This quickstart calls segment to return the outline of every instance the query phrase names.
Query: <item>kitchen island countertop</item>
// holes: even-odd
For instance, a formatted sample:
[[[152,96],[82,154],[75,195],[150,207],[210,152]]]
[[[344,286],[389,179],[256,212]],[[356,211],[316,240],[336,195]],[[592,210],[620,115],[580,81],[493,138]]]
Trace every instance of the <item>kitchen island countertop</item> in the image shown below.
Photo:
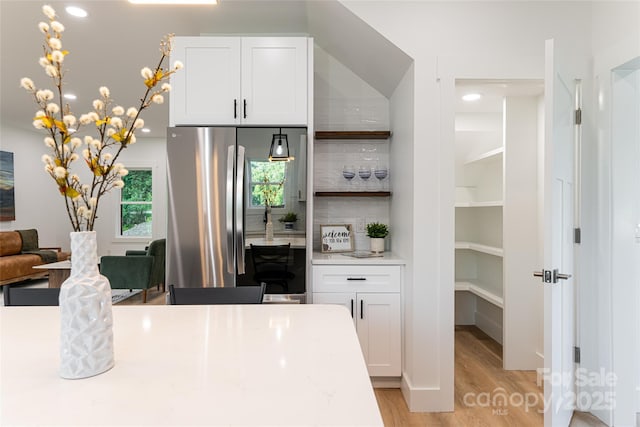
[[[58,377],[60,312],[58,307],[0,307],[0,373],[2,380],[0,391],[0,425],[36,425],[158,425],[331,426],[383,426],[382,420],[351,317],[344,307],[332,305],[265,305],[113,306],[115,366],[105,373],[87,379],[67,380]]]

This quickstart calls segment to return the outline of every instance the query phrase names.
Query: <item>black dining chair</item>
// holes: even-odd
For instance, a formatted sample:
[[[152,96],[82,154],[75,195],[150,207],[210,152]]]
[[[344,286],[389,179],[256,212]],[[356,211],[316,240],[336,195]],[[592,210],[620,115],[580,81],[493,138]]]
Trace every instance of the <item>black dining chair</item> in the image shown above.
[[[187,288],[176,288],[173,284],[169,285],[170,305],[201,305],[224,304],[262,304],[266,286],[263,282],[260,286],[223,287],[209,287]]]
[[[60,289],[58,288],[13,288],[9,285],[3,288],[4,300],[4,306],[58,306]]]
[[[288,292],[289,281],[296,275],[289,271],[289,265],[291,261],[291,257],[290,244],[278,245],[258,245],[250,244],[254,270],[254,280],[258,283],[266,283],[267,286],[272,285],[277,285],[281,286],[284,292]]]

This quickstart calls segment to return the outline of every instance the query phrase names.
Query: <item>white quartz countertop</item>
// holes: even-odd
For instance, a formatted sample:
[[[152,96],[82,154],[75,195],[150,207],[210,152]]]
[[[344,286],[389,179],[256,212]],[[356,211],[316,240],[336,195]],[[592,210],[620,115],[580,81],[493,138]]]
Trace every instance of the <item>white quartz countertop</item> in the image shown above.
[[[391,252],[384,252],[381,257],[374,257],[362,258],[350,256],[346,253],[329,253],[313,252],[311,263],[314,265],[368,265],[366,264],[377,265],[381,264],[388,265],[402,265],[407,264],[405,260],[397,256]]]
[[[379,426],[383,424],[352,320],[346,308],[335,305],[282,305],[113,306],[115,366],[105,373],[87,379],[67,380],[59,378],[59,307],[0,307],[0,378],[0,425],[113,426],[124,425],[181,426],[196,425],[221,426]]]

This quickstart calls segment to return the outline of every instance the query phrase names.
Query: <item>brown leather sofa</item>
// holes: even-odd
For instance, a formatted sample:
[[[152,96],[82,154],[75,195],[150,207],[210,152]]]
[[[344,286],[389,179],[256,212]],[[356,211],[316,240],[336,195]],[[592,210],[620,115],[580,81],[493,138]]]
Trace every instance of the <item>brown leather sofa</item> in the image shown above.
[[[41,270],[33,269],[32,267],[43,264],[66,260],[71,255],[67,252],[62,252],[60,248],[40,248],[38,244],[37,230],[31,228],[30,230],[0,231],[0,286],[23,281],[28,279],[43,278],[47,276],[47,270]]]

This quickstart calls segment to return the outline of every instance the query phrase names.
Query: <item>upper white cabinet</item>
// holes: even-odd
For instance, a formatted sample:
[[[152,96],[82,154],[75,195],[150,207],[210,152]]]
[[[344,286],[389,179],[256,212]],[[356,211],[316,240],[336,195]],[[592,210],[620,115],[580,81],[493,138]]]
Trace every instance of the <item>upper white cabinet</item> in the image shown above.
[[[171,77],[172,89],[170,101],[170,124],[175,125],[307,125],[308,39],[304,37],[175,37],[171,60],[184,62],[185,68]]]

